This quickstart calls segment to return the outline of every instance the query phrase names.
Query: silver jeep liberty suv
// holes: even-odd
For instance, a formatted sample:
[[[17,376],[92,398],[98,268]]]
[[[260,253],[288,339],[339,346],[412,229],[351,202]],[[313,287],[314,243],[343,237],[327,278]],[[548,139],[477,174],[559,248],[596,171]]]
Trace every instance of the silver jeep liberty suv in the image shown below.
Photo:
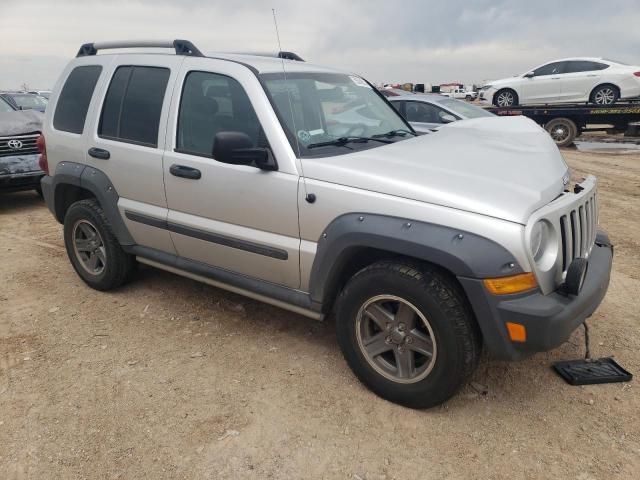
[[[52,94],[40,142],[43,192],[50,211],[64,226],[64,239],[72,267],[91,288],[113,290],[128,279],[136,261],[223,288],[317,319],[335,313],[338,341],[349,365],[363,383],[383,398],[414,408],[432,407],[451,397],[475,370],[483,346],[497,358],[514,359],[559,346],[600,305],[608,286],[613,252],[606,234],[598,229],[596,181],[592,176],[570,188],[568,167],[547,133],[526,118],[480,118],[453,123],[419,137],[370,83],[356,75],[308,64],[292,53],[280,52],[276,58],[236,54],[204,55],[187,40],[162,42],[118,42],[85,44],[65,69]],[[149,54],[147,48],[173,48],[175,53]],[[137,49],[144,53],[122,53],[118,48]]]

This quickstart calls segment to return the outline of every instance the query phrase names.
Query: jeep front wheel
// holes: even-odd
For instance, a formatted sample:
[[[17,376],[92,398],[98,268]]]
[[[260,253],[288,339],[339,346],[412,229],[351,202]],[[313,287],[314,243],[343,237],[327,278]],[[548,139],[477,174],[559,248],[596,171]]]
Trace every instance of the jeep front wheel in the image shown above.
[[[64,237],[66,250],[72,264],[77,273],[88,286],[98,290],[108,290],[118,287],[127,280],[133,268],[134,262],[133,258],[122,250],[99,203],[93,199],[87,199],[76,202],[69,207],[64,219]]]
[[[337,307],[337,330],[339,344],[348,363],[358,378],[369,388],[384,399],[412,408],[428,408],[446,401],[462,386],[477,366],[481,349],[480,334],[466,301],[455,282],[434,267],[384,261],[376,263],[358,272],[348,283],[339,297]]]

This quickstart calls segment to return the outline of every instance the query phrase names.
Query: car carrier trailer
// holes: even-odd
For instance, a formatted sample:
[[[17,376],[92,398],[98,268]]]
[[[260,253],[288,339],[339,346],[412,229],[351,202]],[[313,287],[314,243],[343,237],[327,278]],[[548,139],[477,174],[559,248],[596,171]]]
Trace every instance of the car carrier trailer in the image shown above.
[[[612,131],[616,133],[626,132],[632,129],[629,125],[640,121],[640,103],[621,103],[613,105],[586,105],[582,104],[560,105],[548,105],[505,107],[485,107],[489,111],[500,116],[510,116],[523,115],[533,120],[547,130],[558,146],[563,147],[571,145],[576,137],[587,131]]]

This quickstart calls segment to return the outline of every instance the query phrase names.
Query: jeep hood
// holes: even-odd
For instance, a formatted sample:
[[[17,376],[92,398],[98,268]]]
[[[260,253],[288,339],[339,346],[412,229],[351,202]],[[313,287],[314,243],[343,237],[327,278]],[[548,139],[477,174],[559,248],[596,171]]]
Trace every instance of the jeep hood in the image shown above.
[[[450,123],[433,133],[353,153],[330,157],[303,159],[304,173],[309,178],[444,206],[525,224],[532,212],[552,201],[564,190],[563,178],[568,178],[568,168],[558,149],[547,133],[531,120],[524,117],[488,117]]]

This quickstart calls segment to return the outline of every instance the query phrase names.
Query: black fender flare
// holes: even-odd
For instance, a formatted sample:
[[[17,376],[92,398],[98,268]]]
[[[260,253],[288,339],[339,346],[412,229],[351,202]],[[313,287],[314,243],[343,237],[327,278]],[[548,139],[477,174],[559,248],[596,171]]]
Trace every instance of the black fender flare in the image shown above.
[[[319,240],[310,276],[309,287],[311,298],[314,303],[324,304],[329,303],[333,283],[354,250],[361,248],[372,248],[429,262],[444,268],[457,277],[478,278],[487,278],[518,274],[524,271],[512,254],[501,245],[492,240],[473,233],[440,225],[389,216],[363,213],[349,213],[336,218],[324,230]]]
[[[135,241],[128,230],[118,209],[119,195],[106,174],[100,170],[93,167],[72,162],[61,162],[57,165],[54,176],[44,178],[42,183],[43,188],[50,187],[52,192],[50,208],[59,221],[64,220],[61,211],[62,206],[58,203],[59,197],[56,193],[59,187],[63,185],[72,185],[89,191],[96,198],[103,210],[117,239],[121,245],[135,245]],[[49,195],[44,195],[47,200]]]

